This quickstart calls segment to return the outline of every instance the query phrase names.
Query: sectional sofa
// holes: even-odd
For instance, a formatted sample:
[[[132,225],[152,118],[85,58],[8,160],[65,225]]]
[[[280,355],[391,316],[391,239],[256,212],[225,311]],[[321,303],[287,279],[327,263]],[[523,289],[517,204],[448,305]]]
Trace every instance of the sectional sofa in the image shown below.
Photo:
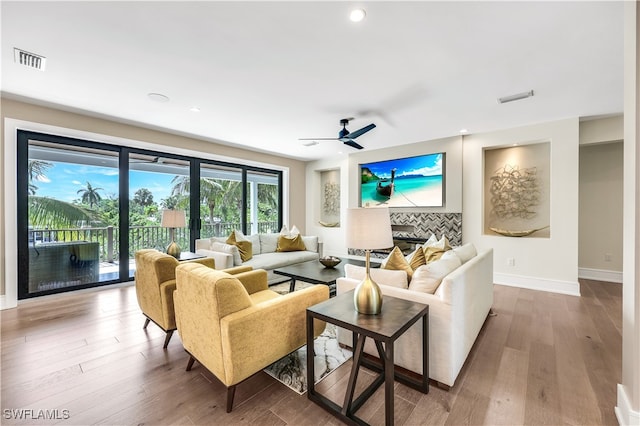
[[[429,305],[429,377],[447,387],[453,386],[460,371],[491,309],[493,301],[493,249],[476,252],[473,247],[474,254],[471,258],[463,256],[458,266],[444,277],[433,294],[424,291],[412,290],[408,282],[405,271],[371,270],[372,277],[381,287],[383,296],[391,296]],[[415,343],[421,341],[422,326],[419,321],[395,342],[395,364],[422,375],[422,359],[421,346]],[[345,267],[346,277],[337,279],[337,295],[354,289],[362,278],[349,273],[350,268]],[[351,333],[340,328],[338,335],[341,344],[352,346]],[[369,339],[365,346],[365,353],[377,356],[377,350]],[[384,275],[379,280],[374,274]],[[392,275],[397,275],[400,279],[395,279]]]

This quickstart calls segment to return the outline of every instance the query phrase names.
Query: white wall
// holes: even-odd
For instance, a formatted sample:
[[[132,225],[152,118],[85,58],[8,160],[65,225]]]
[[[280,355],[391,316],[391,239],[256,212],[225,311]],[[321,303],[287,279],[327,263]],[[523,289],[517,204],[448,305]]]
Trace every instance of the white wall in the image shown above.
[[[637,116],[640,111],[640,77],[639,73],[640,49],[640,33],[637,26],[640,21],[640,9],[637,2],[625,2],[624,45],[624,87],[624,196],[623,219],[624,225],[623,252],[622,353],[622,379],[618,387],[617,405],[615,411],[620,425],[640,425],[640,251],[638,247],[640,243],[640,225],[639,206],[640,174],[638,168],[640,153],[637,146],[640,135],[640,123]]]
[[[463,241],[473,243],[479,248],[494,248],[494,282],[502,284],[575,295],[579,295],[578,274],[578,164],[579,121],[576,118],[468,136],[464,136],[463,211]],[[521,238],[485,235],[483,231],[484,193],[484,175],[483,152],[485,148],[507,147],[516,143],[520,145],[550,141],[550,216],[551,238]],[[514,263],[511,267],[508,262],[511,258]]]

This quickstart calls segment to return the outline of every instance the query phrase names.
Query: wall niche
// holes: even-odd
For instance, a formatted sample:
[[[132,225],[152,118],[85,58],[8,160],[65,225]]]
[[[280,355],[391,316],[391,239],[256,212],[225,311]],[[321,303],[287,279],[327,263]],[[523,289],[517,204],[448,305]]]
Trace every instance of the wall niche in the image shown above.
[[[550,238],[550,142],[541,142],[498,148],[488,148],[484,150],[484,234],[510,237]]]
[[[340,170],[328,170],[320,172],[320,183],[321,187],[320,194],[320,215],[319,224],[326,227],[340,227],[340,210],[341,206],[340,195],[341,191],[340,186]]]

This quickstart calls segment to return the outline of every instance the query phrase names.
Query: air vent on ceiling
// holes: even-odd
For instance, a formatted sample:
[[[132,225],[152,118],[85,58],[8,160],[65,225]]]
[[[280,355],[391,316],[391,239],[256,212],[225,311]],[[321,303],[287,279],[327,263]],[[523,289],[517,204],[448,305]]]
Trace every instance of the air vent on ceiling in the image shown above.
[[[46,58],[45,57],[16,48],[14,48],[14,61],[19,64],[32,68],[39,70],[44,71],[45,67]]]

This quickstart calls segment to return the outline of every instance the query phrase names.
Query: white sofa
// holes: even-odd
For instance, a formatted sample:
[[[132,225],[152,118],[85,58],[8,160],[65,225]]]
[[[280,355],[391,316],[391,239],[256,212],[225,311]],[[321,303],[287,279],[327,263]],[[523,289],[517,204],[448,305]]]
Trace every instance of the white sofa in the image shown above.
[[[429,305],[429,378],[448,386],[453,386],[458,375],[490,311],[493,301],[493,249],[480,252],[444,277],[434,294],[389,286],[372,276],[381,287],[383,295],[401,298]],[[422,324],[418,322],[396,341],[394,349],[394,360],[395,364],[422,375],[421,356],[421,343]],[[354,289],[360,281],[356,279],[341,278],[337,279],[337,295]],[[351,332],[339,328],[338,335],[340,343],[351,346],[352,342]],[[367,339],[364,352],[377,357],[377,351],[371,340]]]
[[[220,237],[215,237],[196,240],[196,253],[215,258],[215,269],[226,269],[235,266],[250,266],[254,269],[264,269],[268,271],[281,267],[312,260],[318,260],[321,255],[322,246],[319,242],[317,236],[301,236],[307,250],[301,251],[276,252],[277,245],[280,234],[269,233],[246,236],[245,238],[252,242],[253,257],[243,263],[238,250],[235,246],[226,245],[226,238]]]

